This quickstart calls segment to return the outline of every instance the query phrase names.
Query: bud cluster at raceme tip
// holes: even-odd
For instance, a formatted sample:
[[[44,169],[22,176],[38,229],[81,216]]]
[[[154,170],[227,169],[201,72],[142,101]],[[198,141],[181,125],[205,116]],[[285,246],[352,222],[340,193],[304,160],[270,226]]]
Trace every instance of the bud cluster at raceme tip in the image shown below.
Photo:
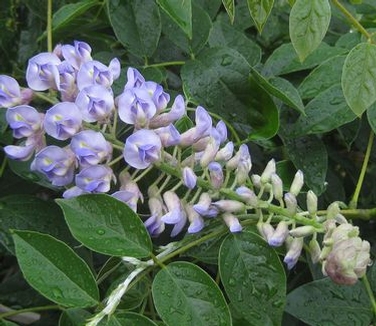
[[[31,170],[43,175],[52,185],[62,189],[64,199],[88,193],[107,193],[124,202],[136,212],[146,205],[148,210],[144,223],[151,236],[155,237],[168,230],[172,238],[183,232],[198,233],[215,218],[221,219],[232,232],[240,232],[245,221],[253,219],[261,235],[273,247],[285,245],[287,249],[284,261],[290,270],[298,262],[305,241],[314,262],[323,262],[323,272],[338,283],[351,284],[363,276],[370,261],[369,243],[358,238],[358,229],[347,222],[336,203],[332,204],[325,214],[318,215],[316,195],[311,191],[306,192],[306,212],[298,206],[297,197],[303,186],[304,180],[302,171],[297,172],[288,192],[284,191],[282,180],[277,173],[274,159],[270,160],[261,175],[251,174],[252,162],[248,147],[245,143],[236,148],[228,138],[227,125],[221,120],[214,123],[210,114],[201,105],[194,109],[194,123],[187,118],[187,104],[183,96],[177,95],[172,102],[160,84],[147,80],[134,68],[127,68],[127,80],[121,93],[115,95],[112,89],[113,82],[121,75],[120,61],[115,58],[107,65],[92,59],[90,45],[75,40],[74,45],[58,45],[52,53],[40,53],[29,60],[26,72],[27,88],[21,88],[16,80],[8,76],[0,75],[0,106],[7,108],[6,119],[17,141],[15,145],[5,146],[4,150],[9,158],[22,161],[31,160]],[[148,189],[143,193],[138,186],[143,179],[147,179]],[[321,248],[317,238],[318,233],[325,234]],[[49,107],[38,107],[41,99],[47,100]],[[48,145],[51,139],[54,145]]]

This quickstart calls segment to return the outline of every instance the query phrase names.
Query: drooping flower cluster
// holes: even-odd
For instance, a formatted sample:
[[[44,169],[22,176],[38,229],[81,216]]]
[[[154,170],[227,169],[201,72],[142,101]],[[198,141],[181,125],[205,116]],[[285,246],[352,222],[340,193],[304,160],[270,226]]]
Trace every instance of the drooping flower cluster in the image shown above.
[[[188,118],[187,104],[180,94],[172,101],[161,85],[147,80],[135,68],[128,68],[126,83],[121,94],[114,94],[112,86],[121,73],[120,61],[113,59],[108,66],[91,58],[91,48],[87,43],[75,41],[74,45],[58,45],[52,53],[41,53],[30,59],[26,74],[28,89],[21,89],[13,78],[0,75],[0,105],[7,108],[6,118],[15,138],[19,140],[17,144],[6,146],[4,150],[10,159],[27,160],[32,158],[31,169],[45,176],[53,185],[64,189],[63,197],[68,198],[87,193],[107,193],[124,202],[135,212],[139,212],[140,202],[147,201],[149,212],[144,224],[152,236],[159,236],[168,227],[173,238],[185,230],[189,233],[197,233],[215,218],[220,218],[228,227],[231,232],[241,232],[242,226],[241,221],[255,220],[260,233],[271,246],[277,247],[285,244],[287,249],[284,261],[290,270],[298,262],[303,246],[305,237],[311,237],[312,258],[323,263],[323,271],[339,282],[351,283],[353,279],[363,275],[369,259],[369,245],[356,236],[337,236],[350,225],[339,220],[340,213],[317,216],[317,196],[310,190],[307,194],[307,212],[300,210],[297,199],[304,183],[302,171],[297,172],[288,192],[284,192],[281,178],[277,175],[275,160],[271,160],[260,175],[250,173],[253,166],[248,146],[243,144],[236,148],[229,139],[226,124],[222,121],[214,123],[209,113],[201,105],[194,109],[194,122]],[[51,106],[46,109],[31,106],[32,98],[47,90],[52,90],[49,95],[44,94],[51,102]],[[148,180],[149,188],[143,193],[139,187],[139,180],[150,177],[152,169],[159,171],[155,179]],[[324,246],[321,250],[315,236],[319,233],[325,233]],[[343,254],[342,248],[353,247],[352,254]],[[49,137],[54,138],[54,145],[46,144]],[[186,119],[184,124],[177,123],[182,119]]]

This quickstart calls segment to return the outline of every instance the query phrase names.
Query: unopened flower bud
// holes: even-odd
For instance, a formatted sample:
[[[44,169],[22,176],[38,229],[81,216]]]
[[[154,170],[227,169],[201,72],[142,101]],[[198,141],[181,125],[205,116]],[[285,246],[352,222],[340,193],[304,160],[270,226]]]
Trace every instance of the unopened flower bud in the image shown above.
[[[327,219],[333,219],[337,216],[336,215],[340,213],[340,209],[338,203],[336,202],[334,202],[330,204],[327,209]]]
[[[284,259],[284,261],[287,265],[287,267],[289,270],[293,268],[296,264],[300,256],[303,246],[303,238],[299,237],[301,238],[294,238],[289,242],[288,246],[288,250]]]
[[[200,231],[201,231],[204,226],[204,221],[200,215],[195,211],[192,205],[188,204],[187,203],[184,207],[187,214],[188,219],[190,223],[190,224],[187,231],[189,232],[187,233],[196,233]]]
[[[315,193],[311,190],[310,189],[307,193],[307,197],[306,201],[307,203],[307,208],[310,215],[315,215],[317,211],[317,207],[318,199]]]
[[[286,193],[284,196],[284,200],[287,208],[289,212],[293,214],[296,213],[297,207],[297,202],[296,198],[293,194],[289,193]]]
[[[262,184],[266,184],[266,183],[270,182],[271,175],[276,172],[276,166],[275,161],[276,160],[272,159],[267,163],[267,165],[264,170],[262,174],[261,175],[261,182]]]
[[[202,216],[207,217],[215,217],[217,216],[219,211],[217,207],[214,207],[211,203],[212,199],[208,193],[205,192],[200,195],[200,198],[197,204],[193,205],[194,210],[199,214]]]
[[[234,147],[233,142],[230,141],[223,147],[218,151],[215,157],[215,161],[226,161],[230,160],[233,154]]]
[[[257,228],[261,236],[269,243],[269,241],[273,235],[275,231],[272,225],[269,223],[262,222],[258,222],[257,224]]]
[[[237,217],[230,213],[225,213],[221,215],[223,216],[222,217],[227,226],[229,227],[230,231],[234,233],[239,232],[242,230],[242,227]]]
[[[222,186],[224,179],[223,171],[222,170],[222,166],[217,162],[211,162],[208,166],[210,176],[210,180],[212,185],[214,189],[218,189]]]
[[[320,258],[321,250],[320,246],[317,240],[315,239],[311,239],[309,243],[309,247],[311,259],[312,263],[316,263],[319,262]]]
[[[304,184],[304,176],[302,171],[300,170],[298,170],[295,175],[290,187],[290,193],[291,193],[296,196],[299,194]]]
[[[279,201],[282,200],[283,196],[283,184],[281,179],[276,173],[272,173],[271,177],[271,181],[274,198]]]
[[[200,162],[201,167],[205,168],[206,167],[207,167],[209,163],[213,161],[218,151],[219,147],[219,143],[212,137],[210,137],[210,139],[201,157]]]
[[[189,167],[184,167],[182,172],[183,180],[184,185],[190,189],[192,189],[196,186],[197,178],[197,177],[193,170]]]
[[[316,230],[313,226],[309,225],[307,225],[303,226],[297,227],[291,230],[290,230],[289,234],[294,237],[305,237],[311,235],[316,232]]]
[[[268,239],[268,243],[270,246],[277,247],[281,246],[285,241],[286,239],[289,234],[288,224],[284,221],[280,221],[277,226],[272,236]]]
[[[252,175],[251,176],[251,180],[253,185],[258,188],[261,188],[261,179],[260,175],[254,174]]]
[[[228,200],[224,199],[212,203],[212,205],[216,207],[220,210],[226,212],[233,212],[231,213],[239,212],[243,212],[245,209],[245,205],[241,202],[234,200]]]
[[[236,189],[236,192],[242,199],[246,204],[251,206],[253,207],[257,207],[258,205],[258,199],[254,191],[245,186],[241,186]]]

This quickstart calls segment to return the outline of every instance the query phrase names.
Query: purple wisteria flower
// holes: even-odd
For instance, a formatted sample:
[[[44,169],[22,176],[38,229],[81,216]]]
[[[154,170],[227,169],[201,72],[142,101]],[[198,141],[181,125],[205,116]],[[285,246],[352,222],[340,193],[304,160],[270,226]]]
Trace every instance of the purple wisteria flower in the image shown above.
[[[8,108],[6,114],[6,119],[11,129],[13,129],[13,136],[19,139],[25,137],[29,137],[39,132],[40,132],[43,120],[44,115],[40,113],[34,108],[30,106],[26,105],[20,105],[12,108]]]
[[[196,185],[197,181],[197,177],[193,170],[189,167],[184,167],[182,173],[183,181],[184,185],[190,189],[194,189]]]
[[[44,126],[46,133],[58,140],[65,140],[71,137],[79,131],[81,127],[82,122],[82,118],[81,113],[79,109],[76,104],[69,102],[60,102],[52,107],[47,111],[45,115]]]
[[[69,184],[73,181],[75,165],[75,161],[74,154],[68,149],[67,149],[52,145],[46,147],[37,153],[31,165],[31,169],[39,172],[45,175],[52,184],[56,186],[64,186]]]
[[[45,52],[47,53],[41,53],[29,59],[28,66],[26,72],[26,80],[30,88],[37,91],[42,91],[52,88],[50,89],[60,90],[60,79],[58,67],[61,63],[61,61],[56,54]]]
[[[102,122],[109,118],[115,109],[114,104],[114,100],[113,95],[111,90],[101,85],[93,85],[83,88],[79,93],[75,101],[76,104],[79,108],[82,114],[84,121],[89,122]]]
[[[74,45],[66,44],[61,46],[61,53],[65,60],[73,67],[77,70],[79,69],[82,64],[88,61],[92,61],[91,53],[92,49],[91,48],[87,43],[80,41],[74,41]]]
[[[120,62],[115,57],[110,63],[109,67],[100,62],[95,60],[86,62],[82,64],[77,74],[77,85],[80,91],[87,86],[94,85],[101,85],[107,88],[110,88],[114,80],[118,78],[120,74]]]
[[[83,130],[73,136],[70,145],[70,147],[76,156],[81,166],[84,167],[91,165],[95,165],[101,163],[110,159],[112,154],[112,147],[110,143],[105,139],[102,133],[91,130]]]
[[[222,186],[224,179],[223,171],[222,170],[222,166],[217,162],[211,162],[208,166],[209,173],[210,177],[211,185],[212,185],[214,189],[218,189]]]
[[[155,237],[161,234],[165,229],[165,224],[161,219],[163,215],[163,203],[160,199],[155,197],[151,197],[148,202],[148,204],[151,215],[144,223],[145,226],[152,237]]]
[[[145,89],[139,88],[135,88],[131,89],[126,89],[117,99],[118,113],[121,120],[126,123],[135,125],[137,129],[142,128],[148,126],[150,119],[157,113],[157,109],[149,93]]]
[[[187,231],[189,232],[187,233],[196,233],[202,230],[204,226],[204,221],[202,217],[196,212],[192,205],[188,204],[187,203],[184,207],[187,214],[188,219],[190,223],[190,224]]]
[[[137,88],[141,87],[145,82],[145,79],[137,69],[129,67],[127,71],[127,82],[125,85],[124,90],[136,87]]]
[[[160,137],[163,148],[164,147],[174,146],[179,144],[180,142],[180,134],[176,127],[172,124],[169,125],[165,127],[161,127],[153,130]]]
[[[174,224],[171,234],[172,238],[173,237],[180,233],[184,226],[187,220],[187,215],[183,207],[179,197],[177,196],[175,192],[171,191],[166,191],[163,195],[164,202],[167,208],[167,213],[161,217],[161,221],[167,224]]]
[[[222,214],[222,217],[227,226],[229,227],[230,231],[230,232],[235,233],[242,231],[242,227],[237,217],[230,213],[226,213]]]
[[[74,101],[77,95],[78,91],[78,89],[76,83],[76,71],[67,61],[63,61],[58,67],[60,78],[60,88],[61,100],[64,101]]]
[[[110,190],[110,186],[111,182],[114,178],[114,175],[112,169],[106,166],[102,165],[96,165],[90,166],[85,168],[77,174],[75,178],[75,182],[78,187],[85,192],[92,193],[106,193]]]
[[[170,100],[170,95],[165,92],[164,93],[163,87],[159,84],[152,81],[148,81],[143,84],[142,88],[146,90],[151,96],[152,100],[156,106],[157,112],[159,112],[167,107],[167,105]]]
[[[195,204],[193,206],[194,210],[199,214],[204,217],[208,217],[210,218],[215,217],[219,214],[219,209],[216,207],[212,205],[212,200],[210,196],[207,192],[205,192],[201,194],[199,201]]]
[[[0,107],[9,108],[21,104],[26,104],[30,102],[32,98],[33,93],[31,89],[25,88],[27,89],[21,89],[17,81],[13,78],[9,76],[5,75],[0,75]]]
[[[175,99],[173,104],[171,108],[168,112],[159,114],[155,116],[150,120],[149,127],[152,128],[156,128],[160,127],[167,126],[172,123],[173,123],[179,119],[184,115],[186,110],[184,98],[180,95],[178,95]]]
[[[20,145],[9,145],[4,147],[4,150],[8,157],[14,160],[21,161],[26,161],[31,158],[34,152],[39,150],[45,147],[45,138],[43,132],[33,134],[33,135],[27,138],[25,142]]]
[[[153,130],[142,129],[137,131],[128,137],[125,143],[123,154],[125,161],[131,166],[138,169],[144,169],[160,159],[162,145],[159,137]]]

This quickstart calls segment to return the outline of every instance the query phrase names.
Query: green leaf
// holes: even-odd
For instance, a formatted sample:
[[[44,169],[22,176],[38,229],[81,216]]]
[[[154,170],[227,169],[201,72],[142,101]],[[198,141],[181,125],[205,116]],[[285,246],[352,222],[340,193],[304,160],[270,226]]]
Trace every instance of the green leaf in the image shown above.
[[[276,77],[267,78],[261,75],[256,69],[252,68],[251,70],[251,74],[263,89],[272,95],[276,97],[289,106],[304,114],[304,105],[297,90],[290,82],[285,79],[280,78]]]
[[[289,32],[292,43],[298,55],[301,62],[319,46],[327,31],[330,22],[331,14],[330,4],[328,0],[297,0],[291,10],[289,20]]]
[[[66,26],[72,21],[83,14],[92,7],[94,7],[100,3],[96,0],[85,0],[87,1],[76,2],[78,3],[67,4],[61,7],[53,14],[52,21],[52,26],[54,31],[60,28],[64,28]]]
[[[110,196],[103,194],[88,194],[69,199],[55,199],[62,209],[69,228],[76,239],[92,250],[109,255],[118,256],[130,256],[139,258],[148,257],[152,249],[151,239],[143,223],[136,213],[124,203]]]
[[[190,39],[192,39],[192,5],[191,0],[157,0],[157,2],[160,6],[172,19],[183,31],[188,37]]]
[[[318,195],[320,195],[325,189],[325,183],[328,164],[328,155],[324,144],[321,139],[315,136],[305,136],[298,138],[285,140],[285,147],[288,155],[294,164],[296,168],[301,170],[304,174],[304,180],[308,187]]]
[[[294,72],[310,69],[321,64],[321,63],[330,58],[335,56],[347,53],[346,49],[329,46],[328,44],[322,42],[318,48],[311,54],[307,57],[303,63],[299,61],[299,59],[291,43],[283,44],[273,52],[271,56],[267,60],[263,68],[263,75],[272,76],[287,74]]]
[[[235,4],[234,0],[222,0],[223,6],[224,6],[229,17],[232,24],[234,22],[235,14]]]
[[[172,326],[176,325],[183,326],[187,325],[206,326],[226,326],[231,325],[231,317],[228,307],[221,291],[215,282],[207,273],[197,266],[188,262],[173,262],[158,272],[154,279],[152,287],[152,293],[156,310],[162,319],[167,325]]]
[[[110,316],[107,320],[103,320],[97,325],[102,326],[120,326],[124,325],[129,326],[156,326],[158,325],[148,318],[140,314],[139,314],[132,312],[116,312]]]
[[[356,119],[356,115],[351,110],[344,99],[340,84],[337,84],[322,92],[306,105],[305,116],[300,116],[297,121],[293,124],[289,130],[289,135],[295,137],[302,136],[306,134],[313,134],[322,133],[330,131]]]
[[[156,49],[161,33],[161,21],[158,7],[154,1],[144,0],[122,1],[116,0],[114,1],[107,1],[107,8],[109,19],[117,39],[133,54],[140,57],[151,57]]]
[[[374,103],[367,111],[367,118],[370,125],[374,133],[376,133],[376,106]]]
[[[30,195],[11,195],[0,198],[0,242],[12,253],[14,253],[14,246],[10,229],[27,230],[38,231],[44,233],[48,233],[53,236],[71,244],[77,244],[71,235],[58,206],[53,202],[40,199]]]
[[[176,45],[184,51],[193,55],[197,55],[207,42],[212,26],[211,20],[208,14],[199,6],[194,3],[192,5],[192,23],[193,35],[190,40],[185,33],[181,30],[176,28],[176,25],[172,19],[167,15],[162,13],[163,33]]]
[[[273,7],[274,1],[275,0],[247,0],[249,12],[260,34],[262,34],[261,33],[269,15]]]
[[[200,244],[189,249],[185,254],[208,264],[212,264],[217,265],[218,263],[218,256],[220,247],[224,239],[223,235],[220,237],[216,237],[208,240]]]
[[[360,281],[353,286],[337,285],[328,278],[325,278],[305,284],[292,291],[287,297],[286,311],[297,318],[306,323],[313,326],[320,325],[331,325],[335,326],[352,325],[370,325],[373,314],[372,307],[364,287]]]
[[[249,38],[243,33],[239,31],[232,26],[227,24],[220,21],[218,21],[213,24],[213,28],[210,33],[209,42],[210,47],[215,47],[226,46],[235,50],[239,52],[246,59],[250,66],[255,66],[260,62],[261,58],[261,48],[253,41]]]
[[[361,43],[352,49],[345,60],[342,76],[342,87],[345,98],[348,104],[354,113],[359,116],[373,104],[376,100],[376,45],[368,43]]]
[[[15,243],[16,255],[22,272],[28,283],[43,295],[52,301],[67,307],[89,307],[98,304],[99,294],[97,286],[93,275],[90,269],[87,265],[80,257],[75,254],[73,250],[64,243],[56,239],[49,235],[30,231],[24,231],[16,230],[13,235],[13,239]]]
[[[235,309],[252,325],[280,325],[284,308],[286,293],[286,279],[284,269],[277,254],[274,249],[267,244],[261,237],[251,232],[243,231],[242,233],[236,234],[230,234],[224,241],[221,247],[219,257],[219,267],[222,283],[229,298]]]
[[[341,83],[341,78],[343,65],[345,60],[346,56],[340,55],[331,58],[325,61],[313,70],[310,73],[303,81],[298,88],[302,98],[305,99],[309,99],[313,98],[317,96],[322,92],[333,86]]]
[[[60,316],[59,321],[59,326],[80,326],[85,324],[85,321],[91,317],[91,314],[87,311],[83,309],[79,308],[70,308],[72,309],[68,309],[64,310]]]

